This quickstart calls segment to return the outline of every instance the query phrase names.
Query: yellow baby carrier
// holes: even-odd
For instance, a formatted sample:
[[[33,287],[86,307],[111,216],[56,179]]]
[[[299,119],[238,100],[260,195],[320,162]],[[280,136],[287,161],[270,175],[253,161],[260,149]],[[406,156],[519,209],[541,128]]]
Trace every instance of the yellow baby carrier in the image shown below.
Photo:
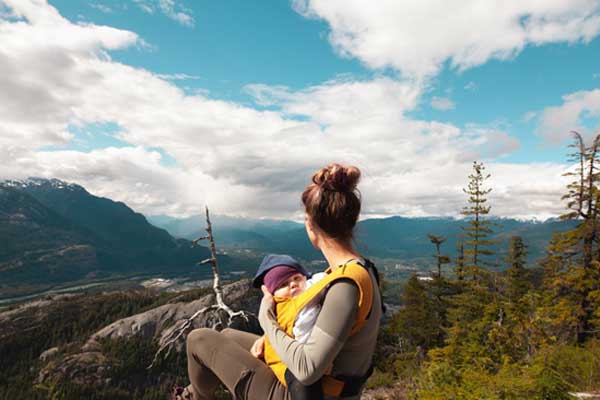
[[[288,336],[293,337],[293,326],[299,312],[312,300],[336,280],[343,279],[349,279],[356,283],[359,290],[358,312],[350,333],[350,337],[360,330],[368,319],[373,303],[373,288],[369,268],[374,268],[373,264],[368,261],[366,267],[356,260],[352,260],[334,270],[330,267],[325,271],[327,275],[299,295],[293,298],[274,298],[278,323]],[[265,338],[264,357],[266,363],[273,371],[281,383],[287,386],[285,377],[287,368],[277,354],[267,338]],[[338,379],[326,373],[321,380],[324,396],[338,397],[342,394],[349,392],[343,388],[349,385],[349,381]],[[372,370],[371,368],[366,377],[353,377],[353,381],[359,381],[364,382]],[[375,269],[375,274],[378,281],[378,275]]]

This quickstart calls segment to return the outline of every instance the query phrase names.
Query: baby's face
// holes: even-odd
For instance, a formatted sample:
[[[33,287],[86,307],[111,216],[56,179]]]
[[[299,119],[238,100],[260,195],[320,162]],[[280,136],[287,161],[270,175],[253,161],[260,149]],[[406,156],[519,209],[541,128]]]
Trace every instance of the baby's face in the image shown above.
[[[307,279],[304,275],[300,273],[296,273],[289,278],[278,287],[273,293],[274,296],[279,297],[289,298],[294,297],[298,295],[304,291],[306,287],[306,283]]]

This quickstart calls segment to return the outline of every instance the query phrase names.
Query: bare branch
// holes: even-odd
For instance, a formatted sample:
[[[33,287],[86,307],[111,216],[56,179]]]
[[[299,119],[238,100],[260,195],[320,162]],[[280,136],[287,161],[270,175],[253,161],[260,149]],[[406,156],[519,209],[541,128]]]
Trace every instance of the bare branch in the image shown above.
[[[192,247],[198,246],[197,245],[199,241],[210,239],[209,238],[209,236],[203,236],[205,237],[200,237],[196,239],[192,240]]]
[[[223,301],[223,291],[220,283],[220,279],[216,248],[214,240],[208,207],[206,207],[207,236],[199,238],[192,242],[194,246],[201,240],[208,240],[211,254],[210,258],[200,261],[197,265],[211,264],[213,275],[213,288],[216,304],[201,309],[196,312],[189,318],[178,321],[175,326],[164,334],[160,341],[160,346],[156,353],[152,362],[146,369],[150,369],[156,364],[161,354],[166,351],[165,358],[169,355],[172,349],[182,337],[184,337],[193,326],[193,321],[201,315],[211,312],[216,316],[216,322],[209,328],[216,329],[224,326],[231,326],[235,318],[243,318],[247,323],[251,314],[244,311],[234,311]],[[221,312],[227,313],[227,321],[222,320]]]

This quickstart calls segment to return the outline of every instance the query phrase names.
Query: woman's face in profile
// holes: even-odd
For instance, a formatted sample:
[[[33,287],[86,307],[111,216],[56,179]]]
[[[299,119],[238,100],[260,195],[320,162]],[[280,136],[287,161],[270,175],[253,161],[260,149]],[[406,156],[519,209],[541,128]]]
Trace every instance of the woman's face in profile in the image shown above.
[[[318,243],[318,239],[312,224],[310,220],[310,218],[306,213],[305,215],[305,226],[308,237],[310,241],[315,248],[319,249]]]

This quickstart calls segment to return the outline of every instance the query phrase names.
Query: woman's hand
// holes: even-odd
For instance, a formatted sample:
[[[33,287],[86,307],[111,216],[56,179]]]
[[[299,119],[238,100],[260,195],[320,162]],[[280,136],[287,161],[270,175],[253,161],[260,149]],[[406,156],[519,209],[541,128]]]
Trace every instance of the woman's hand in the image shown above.
[[[273,309],[275,304],[273,297],[274,296],[270,293],[265,285],[261,285],[261,289],[263,293],[263,298],[261,302],[261,308],[265,307],[268,309]]]
[[[267,332],[267,327],[272,323],[277,324],[274,308],[275,302],[272,295],[264,285],[260,287],[263,293],[263,297],[261,301],[258,316],[259,322],[263,330],[263,331]]]
[[[263,358],[264,354],[264,351],[265,337],[263,336],[261,337],[255,341],[250,350],[251,354],[256,358],[258,359]]]

